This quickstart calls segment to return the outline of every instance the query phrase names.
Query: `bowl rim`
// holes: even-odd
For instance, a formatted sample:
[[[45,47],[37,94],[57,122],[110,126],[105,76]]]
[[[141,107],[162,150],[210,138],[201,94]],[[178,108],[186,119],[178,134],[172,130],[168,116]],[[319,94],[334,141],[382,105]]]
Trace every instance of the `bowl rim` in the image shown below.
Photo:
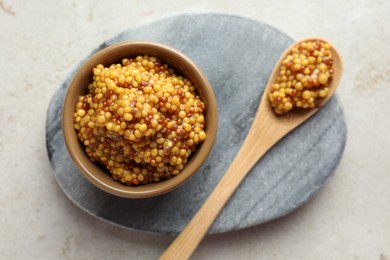
[[[192,177],[206,160],[212,149],[216,139],[218,124],[218,115],[216,99],[211,85],[206,76],[197,64],[185,54],[174,48],[165,44],[157,42],[141,40],[129,40],[110,45],[88,57],[81,65],[72,79],[66,92],[65,99],[62,108],[62,130],[67,150],[71,158],[77,167],[87,180],[102,190],[109,193],[120,197],[131,198],[147,198],[163,194],[177,188]],[[177,58],[187,66],[196,76],[202,82],[202,86],[203,95],[208,97],[207,100],[202,100],[206,103],[206,130],[207,138],[196,150],[180,174],[169,179],[159,182],[136,186],[128,186],[113,180],[111,176],[113,186],[107,183],[97,176],[103,171],[107,175],[106,170],[101,169],[97,164],[92,162],[86,154],[85,149],[77,137],[76,131],[73,126],[73,116],[74,112],[66,109],[75,98],[76,84],[86,73],[92,75],[91,68],[97,65],[102,58],[115,52],[128,48],[133,48],[137,49],[138,55],[146,55],[141,51],[144,46],[152,47],[158,51],[162,51]],[[176,70],[182,71],[163,59],[163,63],[167,63]],[[71,116],[72,120],[72,124],[66,123]],[[99,171],[96,173],[92,173],[90,168]],[[79,145],[71,145],[75,143]],[[121,184],[118,187],[117,183]]]

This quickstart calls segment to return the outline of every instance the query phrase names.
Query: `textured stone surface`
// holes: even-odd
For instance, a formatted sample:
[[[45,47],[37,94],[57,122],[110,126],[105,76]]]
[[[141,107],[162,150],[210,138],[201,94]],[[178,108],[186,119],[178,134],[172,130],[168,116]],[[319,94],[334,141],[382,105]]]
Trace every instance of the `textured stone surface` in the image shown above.
[[[63,139],[61,128],[61,108],[66,90],[77,67],[55,94],[48,109],[47,128],[47,143],[49,154],[58,182],[69,198],[82,208],[94,216],[125,227],[143,231],[163,233],[179,233],[207,197],[232,161],[248,131],[255,113],[267,79],[276,61],[285,48],[292,43],[292,39],[285,34],[267,25],[251,20],[229,15],[192,15],[177,16],[136,28],[132,28],[100,45],[94,52],[108,45],[125,40],[145,39],[165,43],[178,49],[190,56],[202,69],[210,80],[217,98],[219,117],[219,128],[217,140],[213,150],[207,161],[193,178],[176,190],[158,197],[139,200],[119,198],[101,191],[90,184],[78,171],[68,155]],[[337,99],[333,98],[319,113],[280,142],[256,165],[234,195],[210,230],[211,234],[239,229],[258,224],[283,216],[300,206],[318,191],[333,172],[341,157],[346,139],[346,129],[342,112]]]

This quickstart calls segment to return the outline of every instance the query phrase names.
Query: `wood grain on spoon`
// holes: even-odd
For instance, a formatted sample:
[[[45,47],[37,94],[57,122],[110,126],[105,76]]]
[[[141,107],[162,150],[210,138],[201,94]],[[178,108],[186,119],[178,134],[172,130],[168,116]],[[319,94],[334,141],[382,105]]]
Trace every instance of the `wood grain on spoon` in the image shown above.
[[[283,59],[288,55],[293,47],[302,42],[317,41],[330,43],[324,39],[316,37],[304,39],[291,45],[282,55],[275,67],[270,77],[264,92],[258,109],[252,125],[244,142],[234,160],[223,177],[203,205],[185,228],[164,253],[160,259],[188,259],[197,247],[218,215],[241,182],[258,160],[275,144],[287,134],[314,114],[330,99],[337,87],[342,75],[343,69],[342,59],[336,49],[332,46],[331,50],[333,59],[333,78],[329,85],[329,92],[322,102],[320,108],[306,109],[302,109],[289,112],[282,116],[276,115],[268,100],[268,93],[273,83],[276,82]]]

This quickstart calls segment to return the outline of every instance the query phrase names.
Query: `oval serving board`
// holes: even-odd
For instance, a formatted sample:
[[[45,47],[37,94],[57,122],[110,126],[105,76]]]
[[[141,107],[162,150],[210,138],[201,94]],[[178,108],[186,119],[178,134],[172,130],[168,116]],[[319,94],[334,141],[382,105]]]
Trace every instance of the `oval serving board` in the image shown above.
[[[71,160],[65,146],[61,128],[61,117],[63,100],[70,82],[81,63],[72,71],[53,97],[48,109],[46,127],[47,149],[58,183],[70,199],[81,208],[93,216],[106,221],[129,229],[155,233],[176,234],[182,230],[205,200],[229,166],[242,143],[251,125],[265,85],[274,65],[283,51],[294,41],[284,33],[268,25],[242,17],[219,14],[183,14],[166,18],[144,25],[129,29],[98,46],[90,55],[109,45],[126,40],[151,40],[167,44],[178,49],[194,60],[201,68],[208,78],[213,88],[217,99],[219,116],[219,128],[216,143],[208,159],[195,176],[179,188],[162,196],[145,199],[127,199],[108,194],[96,188],[83,177]],[[274,146],[254,167],[223,210],[209,232],[220,233],[245,228],[263,223],[285,215],[301,206],[320,190],[327,180],[333,173],[340,160],[346,141],[346,127],[342,111],[336,96],[318,113]]]

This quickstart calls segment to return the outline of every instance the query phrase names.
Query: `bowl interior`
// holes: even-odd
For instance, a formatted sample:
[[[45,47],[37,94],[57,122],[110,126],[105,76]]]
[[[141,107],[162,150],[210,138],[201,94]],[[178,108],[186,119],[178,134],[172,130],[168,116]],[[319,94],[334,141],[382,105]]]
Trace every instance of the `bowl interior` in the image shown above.
[[[210,85],[205,75],[195,63],[183,54],[176,50],[163,44],[144,41],[131,41],[117,44],[107,47],[94,55],[82,65],[71,83],[66,96],[63,109],[63,131],[66,145],[71,157],[77,166],[88,180],[105,191],[118,196],[133,198],[141,198],[155,196],[170,191],[185,181],[194,174],[205,160],[210,152],[215,141],[217,129],[217,108],[214,94]],[[198,93],[206,105],[205,117],[206,123],[205,129],[207,136],[206,140],[197,147],[196,151],[192,156],[181,173],[170,179],[155,183],[151,183],[135,187],[127,186],[112,179],[111,175],[102,167],[95,163],[91,162],[85,151],[82,143],[78,140],[76,132],[73,127],[73,116],[78,97],[87,93],[87,86],[92,80],[92,68],[98,64],[102,64],[108,66],[114,63],[121,63],[122,58],[130,58],[135,57],[138,55],[145,55],[154,56],[166,63],[175,70],[177,74],[182,75],[189,79],[196,87]]]

